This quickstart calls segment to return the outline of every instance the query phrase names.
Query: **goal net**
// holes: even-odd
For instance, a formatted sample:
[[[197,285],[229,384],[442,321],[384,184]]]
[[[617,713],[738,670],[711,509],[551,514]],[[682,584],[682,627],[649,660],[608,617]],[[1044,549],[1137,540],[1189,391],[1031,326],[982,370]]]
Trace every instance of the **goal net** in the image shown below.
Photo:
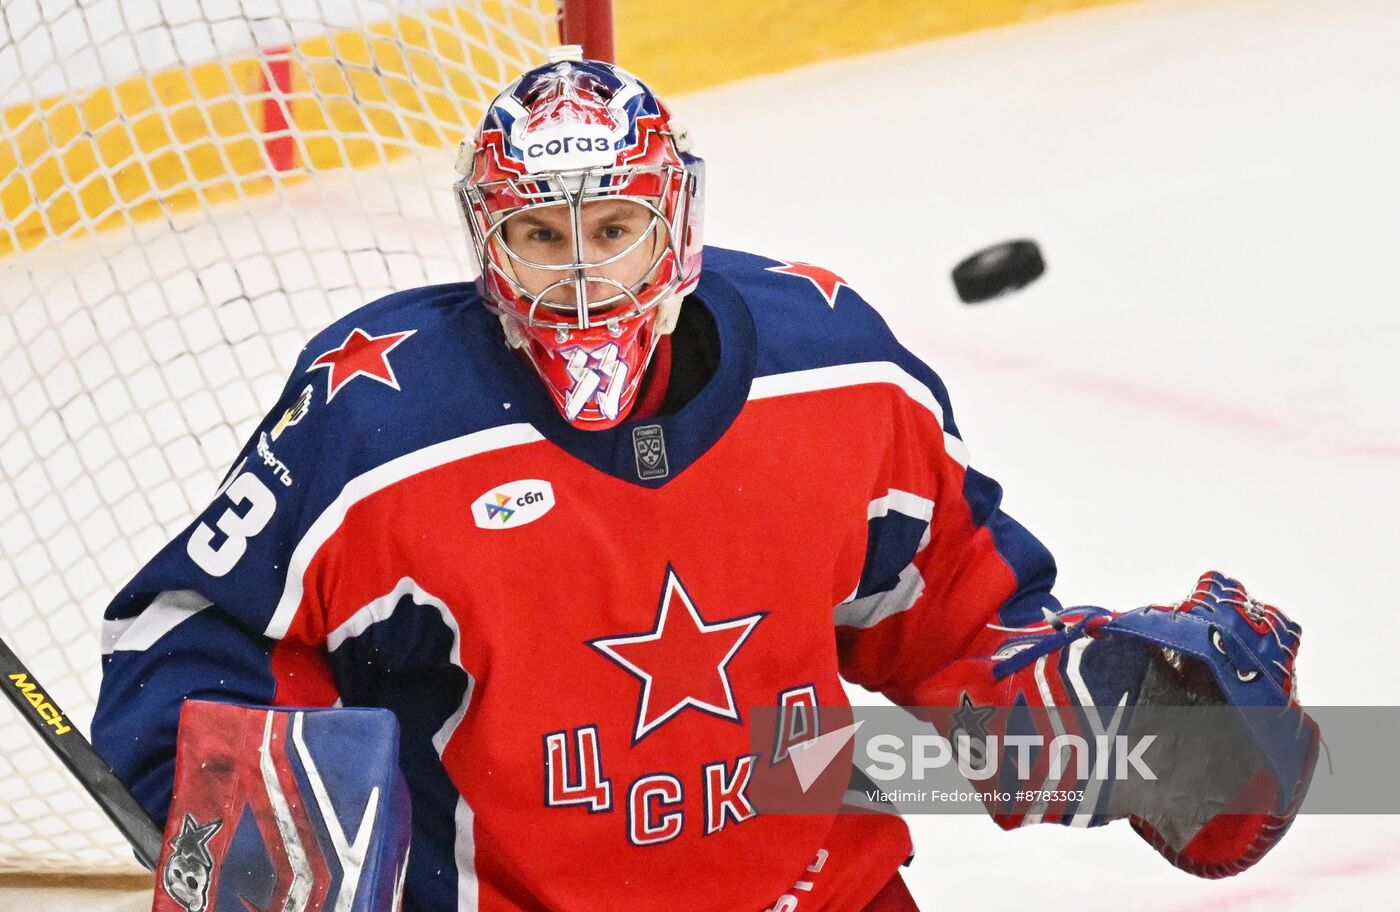
[[[464,278],[464,247],[450,193],[453,152],[496,90],[557,44],[556,0],[4,0],[0,15],[0,632],[83,731],[89,730],[99,682],[99,618],[109,598],[211,497],[228,461],[276,396],[301,346],[315,331],[345,312],[393,290]],[[10,708],[0,706],[0,872],[122,873],[139,871],[121,838]]]

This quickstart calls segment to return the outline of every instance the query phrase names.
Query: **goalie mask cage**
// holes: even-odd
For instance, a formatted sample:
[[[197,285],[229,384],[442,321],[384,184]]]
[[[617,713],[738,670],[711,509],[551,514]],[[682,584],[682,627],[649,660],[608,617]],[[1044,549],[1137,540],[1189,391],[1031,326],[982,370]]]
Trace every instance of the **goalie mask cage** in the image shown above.
[[[304,341],[335,317],[394,290],[465,278],[465,245],[450,190],[454,152],[498,89],[545,56],[562,34],[595,57],[612,59],[610,10],[594,0],[342,0],[6,0],[0,8],[0,545],[0,632],[83,731],[89,730],[100,677],[100,617],[109,598],[210,499],[228,462],[275,399]],[[0,873],[138,874],[124,841],[8,705],[0,707]]]

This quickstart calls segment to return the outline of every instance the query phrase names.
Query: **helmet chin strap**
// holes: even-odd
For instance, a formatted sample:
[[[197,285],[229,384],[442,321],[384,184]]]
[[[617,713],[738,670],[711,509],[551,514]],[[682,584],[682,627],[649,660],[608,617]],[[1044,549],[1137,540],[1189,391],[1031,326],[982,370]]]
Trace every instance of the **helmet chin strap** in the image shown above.
[[[677,295],[671,295],[657,305],[658,313],[656,332],[657,336],[668,335],[676,328],[683,299]]]
[[[521,350],[527,350],[528,342],[518,321],[502,312],[498,315],[503,328],[504,334],[508,347]]]

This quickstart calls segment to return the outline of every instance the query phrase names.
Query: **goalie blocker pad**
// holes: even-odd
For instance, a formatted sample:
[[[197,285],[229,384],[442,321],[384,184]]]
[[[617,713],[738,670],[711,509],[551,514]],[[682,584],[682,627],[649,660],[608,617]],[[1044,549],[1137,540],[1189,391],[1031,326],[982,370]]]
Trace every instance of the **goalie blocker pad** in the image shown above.
[[[399,768],[399,729],[391,711],[371,709],[274,709],[189,700],[181,712],[173,796],[157,876],[153,912],[246,912],[250,909],[298,908],[313,912],[394,912],[400,908],[410,837],[410,799]]]

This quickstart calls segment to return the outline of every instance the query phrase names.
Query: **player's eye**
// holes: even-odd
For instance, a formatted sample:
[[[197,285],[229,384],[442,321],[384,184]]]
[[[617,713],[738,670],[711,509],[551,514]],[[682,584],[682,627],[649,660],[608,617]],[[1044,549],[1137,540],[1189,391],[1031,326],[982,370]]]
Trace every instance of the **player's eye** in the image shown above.
[[[548,243],[556,241],[560,239],[561,235],[552,229],[544,227],[536,227],[529,230],[526,234],[526,239],[531,242],[536,243]]]

